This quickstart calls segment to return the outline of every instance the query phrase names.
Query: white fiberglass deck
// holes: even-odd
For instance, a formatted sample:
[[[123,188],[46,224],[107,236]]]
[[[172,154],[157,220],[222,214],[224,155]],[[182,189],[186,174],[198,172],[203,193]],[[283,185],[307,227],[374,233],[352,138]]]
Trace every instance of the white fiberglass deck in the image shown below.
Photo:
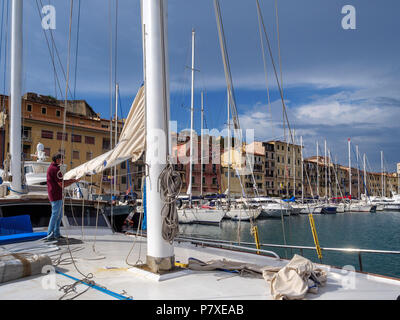
[[[126,258],[134,242],[134,247],[129,258],[129,263],[135,265],[140,257],[142,264],[146,260],[146,238],[109,233],[98,230],[96,241],[94,235],[84,235],[83,243],[70,245],[78,269],[84,274],[93,273],[93,279],[99,287],[104,287],[111,292],[128,296],[136,300],[271,300],[269,284],[263,279],[244,278],[231,273],[221,271],[203,272],[188,270],[182,271],[178,277],[160,281],[137,272],[132,272],[131,267],[126,262]],[[328,280],[325,287],[320,287],[317,294],[308,293],[305,299],[341,300],[354,299],[358,300],[369,299],[395,300],[400,294],[400,280],[352,272],[350,273],[323,265],[319,265],[328,271]],[[61,274],[55,274],[55,287],[51,288],[52,284],[50,276],[34,276],[7,283],[0,285],[0,300],[57,300],[65,294],[58,289],[63,286],[72,284],[76,281]],[[206,262],[215,259],[225,259],[256,264],[262,266],[285,266],[288,261],[253,254],[237,252],[214,248],[198,247],[188,243],[175,244],[175,260],[185,264],[190,256]],[[75,299],[80,300],[107,300],[116,298],[102,291],[80,284],[76,286],[76,292],[65,296],[64,299],[72,298],[81,292],[88,290]],[[72,263],[56,267],[61,273],[80,279],[84,278],[76,269]],[[69,258],[68,246],[61,246],[57,253],[66,252],[62,257]],[[70,233],[70,238],[81,239],[80,230],[75,230],[74,234]],[[43,283],[50,287],[45,290]],[[92,251],[94,242],[96,253]],[[57,255],[52,253],[53,258]]]

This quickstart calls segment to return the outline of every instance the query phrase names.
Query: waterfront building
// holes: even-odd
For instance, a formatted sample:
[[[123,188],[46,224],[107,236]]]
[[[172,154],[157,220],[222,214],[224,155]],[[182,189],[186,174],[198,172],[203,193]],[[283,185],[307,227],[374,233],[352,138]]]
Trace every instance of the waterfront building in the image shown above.
[[[197,196],[202,195],[217,194],[221,192],[221,170],[219,149],[219,143],[211,136],[203,136],[202,140],[200,136],[194,135],[194,143],[195,149],[193,153],[192,182],[192,195]],[[173,162],[176,170],[181,174],[182,181],[183,183],[181,191],[182,194],[187,192],[190,180],[190,138],[182,139],[180,134],[180,136],[172,146]],[[202,149],[201,144],[203,140],[203,160],[201,153]]]
[[[50,96],[45,96],[34,93],[26,93],[22,98],[22,133],[21,131],[22,141],[23,161],[35,160],[36,146],[41,142],[44,146],[44,151],[50,162],[53,154],[60,152],[64,154],[65,158],[64,162],[69,170],[108,151],[111,147],[110,138],[110,120],[102,119],[86,101],[82,100],[67,101],[66,103]],[[9,96],[0,95],[0,102],[1,107],[0,116],[0,164],[2,164],[9,151]],[[102,184],[102,192],[110,193],[114,179],[114,170],[108,169],[101,174],[83,179],[94,184],[98,187]],[[115,179],[117,192],[125,192],[128,186],[126,162],[118,166]],[[118,135],[121,131],[124,123],[121,119],[118,123]],[[64,113],[66,116],[64,133]]]
[[[274,196],[278,195],[277,184],[275,173],[275,146],[273,143],[267,142],[263,142],[263,144],[265,151],[265,160],[264,189],[266,193],[266,195],[270,196]]]
[[[302,183],[301,178],[301,146],[294,144],[276,140],[265,142],[272,145],[273,145],[275,161],[274,166],[275,173],[274,176],[274,190],[278,195],[286,197],[293,196],[301,196],[301,187]]]

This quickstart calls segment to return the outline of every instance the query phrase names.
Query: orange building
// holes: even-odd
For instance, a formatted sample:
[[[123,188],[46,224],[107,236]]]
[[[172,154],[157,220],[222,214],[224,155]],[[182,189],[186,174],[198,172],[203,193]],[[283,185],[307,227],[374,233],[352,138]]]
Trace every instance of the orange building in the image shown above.
[[[110,120],[102,119],[85,100],[68,101],[65,111],[65,102],[49,96],[44,96],[33,93],[28,93],[23,96],[21,105],[22,111],[22,151],[24,160],[35,160],[36,147],[38,143],[44,144],[44,150],[50,161],[52,156],[59,152],[64,153],[67,170],[76,167],[85,162],[110,150]],[[0,166],[2,166],[9,149],[9,105],[8,96],[0,95]],[[117,167],[117,173],[116,178],[118,191],[123,192],[129,187],[126,162]],[[100,177],[88,177],[84,180],[91,181],[99,187],[101,181],[103,192],[110,192],[113,171],[109,170]],[[118,133],[122,130],[123,121],[118,121]],[[66,116],[64,124],[64,113]]]

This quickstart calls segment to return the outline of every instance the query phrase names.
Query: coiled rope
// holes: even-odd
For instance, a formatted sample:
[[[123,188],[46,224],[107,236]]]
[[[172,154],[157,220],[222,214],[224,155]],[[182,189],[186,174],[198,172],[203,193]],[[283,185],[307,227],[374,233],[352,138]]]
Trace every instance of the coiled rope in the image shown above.
[[[158,185],[160,192],[161,200],[163,201],[164,205],[161,212],[162,222],[162,236],[164,240],[172,244],[173,241],[179,231],[179,226],[177,210],[176,205],[176,201],[180,193],[182,186],[182,180],[180,174],[174,170],[173,164],[168,163],[161,173],[159,177]]]

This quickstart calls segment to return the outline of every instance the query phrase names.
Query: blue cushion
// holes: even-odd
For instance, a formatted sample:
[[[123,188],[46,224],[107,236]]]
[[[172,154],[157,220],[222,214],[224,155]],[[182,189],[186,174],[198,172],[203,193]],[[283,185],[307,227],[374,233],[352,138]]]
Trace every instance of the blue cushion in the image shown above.
[[[31,233],[34,231],[33,230],[31,222],[30,217],[29,215],[23,215],[19,216],[15,216],[11,217],[0,218],[0,236],[4,236],[8,235],[26,233]]]
[[[47,237],[47,232],[37,232],[33,233],[24,233],[8,235],[0,236],[0,245],[23,242],[30,241],[38,240]]]

